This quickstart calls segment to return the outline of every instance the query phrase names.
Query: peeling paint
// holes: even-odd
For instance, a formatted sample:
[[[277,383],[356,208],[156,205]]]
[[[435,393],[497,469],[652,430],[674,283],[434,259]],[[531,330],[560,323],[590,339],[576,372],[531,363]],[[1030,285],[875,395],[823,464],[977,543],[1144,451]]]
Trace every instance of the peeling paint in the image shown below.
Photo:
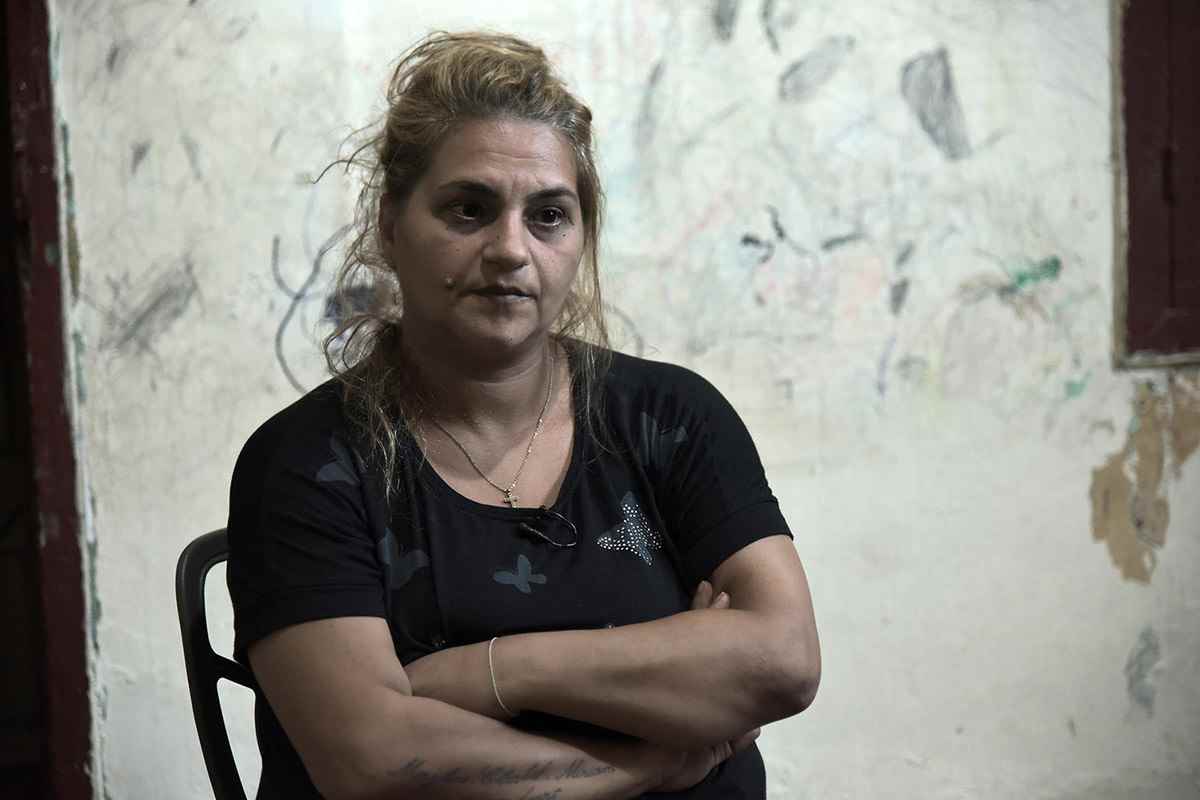
[[[1170,514],[1164,483],[1169,455],[1176,476],[1200,443],[1200,371],[1172,373],[1166,391],[1157,389],[1150,383],[1139,384],[1134,401],[1134,413],[1128,427],[1124,446],[1093,472],[1090,491],[1093,539],[1106,542],[1111,557],[1124,579],[1148,584],[1157,562],[1157,552],[1165,543]]]

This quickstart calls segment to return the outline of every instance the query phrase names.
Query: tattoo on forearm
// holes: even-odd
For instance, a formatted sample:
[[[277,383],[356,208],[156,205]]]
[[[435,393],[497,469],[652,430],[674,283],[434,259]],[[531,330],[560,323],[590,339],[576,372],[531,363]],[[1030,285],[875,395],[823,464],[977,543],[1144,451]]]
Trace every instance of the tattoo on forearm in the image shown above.
[[[608,764],[596,763],[590,764],[584,759],[576,759],[566,766],[562,772],[558,776],[559,779],[578,779],[594,777],[600,775],[614,772],[616,768]]]
[[[519,800],[557,800],[562,790],[561,786],[551,791],[544,791],[535,793],[535,789],[530,787],[520,796]]]
[[[537,762],[524,766],[484,766],[475,774],[461,767],[453,767],[442,769],[428,769],[424,759],[413,757],[397,771],[408,780],[422,786],[439,785],[511,785],[549,780],[572,780],[592,778],[617,771],[614,766],[581,758],[576,759],[564,766],[556,766],[553,761]],[[518,800],[556,800],[562,791],[561,787],[545,791],[529,786]]]
[[[474,782],[466,770],[459,767],[453,767],[438,771],[432,771],[424,769],[425,760],[418,758],[413,758],[400,769],[401,774],[418,783],[425,785],[468,784]]]
[[[480,783],[487,784],[512,784],[545,779],[551,766],[551,762],[538,762],[523,769],[503,766],[481,768]]]

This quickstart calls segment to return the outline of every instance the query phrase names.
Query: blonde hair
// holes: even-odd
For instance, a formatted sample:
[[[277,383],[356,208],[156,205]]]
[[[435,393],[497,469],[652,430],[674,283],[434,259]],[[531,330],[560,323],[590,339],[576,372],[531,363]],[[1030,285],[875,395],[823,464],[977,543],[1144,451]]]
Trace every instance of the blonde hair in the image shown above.
[[[399,60],[387,87],[387,109],[380,125],[367,131],[365,143],[334,163],[363,170],[364,177],[356,208],[354,232],[335,284],[341,322],[323,343],[330,370],[342,385],[347,413],[368,443],[366,455],[381,464],[390,495],[404,428],[414,433],[427,408],[418,377],[400,357],[400,323],[403,303],[397,278],[382,252],[377,218],[383,196],[404,202],[428,168],[439,145],[464,121],[505,117],[548,124],[568,142],[574,161],[585,239],[581,268],[551,336],[568,351],[577,420],[585,434],[597,440],[603,433],[600,385],[611,358],[598,276],[598,242],[602,218],[603,197],[594,158],[590,109],[570,93],[540,48],[512,36],[481,32],[457,33],[436,32],[415,44]],[[366,308],[356,308],[352,298],[371,297]]]

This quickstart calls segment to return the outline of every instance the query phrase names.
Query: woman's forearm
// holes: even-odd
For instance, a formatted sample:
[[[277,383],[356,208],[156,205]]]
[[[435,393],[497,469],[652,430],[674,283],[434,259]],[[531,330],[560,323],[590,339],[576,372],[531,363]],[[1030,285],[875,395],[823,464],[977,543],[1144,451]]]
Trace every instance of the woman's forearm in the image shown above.
[[[751,729],[799,712],[812,700],[806,689],[801,649],[753,612],[730,610],[694,610],[655,621],[613,629],[528,634],[498,640],[495,657],[498,684],[508,705],[582,720],[650,740],[680,746],[698,746],[736,738]]]
[[[505,724],[431,699],[396,695],[392,698],[382,697],[370,731],[358,731],[354,758],[319,788],[330,798],[350,800],[409,797],[496,800],[503,798],[558,800],[591,800],[631,798],[653,789],[670,773],[675,755],[633,740],[597,740],[529,734]]]
[[[731,740],[751,729],[798,712],[812,700],[806,687],[803,648],[778,626],[747,610],[692,610],[656,621],[610,629],[550,632],[507,636],[496,641],[494,659],[497,687],[506,706],[515,710],[534,710],[591,723],[652,741],[687,748]],[[485,642],[440,652],[408,665],[414,695],[440,698],[457,706],[499,718],[505,717],[493,695]]]

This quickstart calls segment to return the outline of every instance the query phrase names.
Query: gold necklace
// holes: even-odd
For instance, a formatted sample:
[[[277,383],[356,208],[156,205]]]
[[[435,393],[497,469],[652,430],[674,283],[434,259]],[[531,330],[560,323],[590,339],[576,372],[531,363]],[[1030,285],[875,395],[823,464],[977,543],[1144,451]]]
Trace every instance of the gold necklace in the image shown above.
[[[535,427],[521,462],[511,482],[507,488],[496,483],[481,469],[461,442],[435,419],[430,418],[434,425],[454,443],[463,454],[474,470],[490,485],[503,495],[503,500],[511,508],[516,508],[520,498],[513,493],[521,475],[530,457],[535,441],[542,429],[545,415],[548,409],[552,393],[556,360],[551,350],[551,371],[549,376],[547,392],[545,400],[536,422]]]

